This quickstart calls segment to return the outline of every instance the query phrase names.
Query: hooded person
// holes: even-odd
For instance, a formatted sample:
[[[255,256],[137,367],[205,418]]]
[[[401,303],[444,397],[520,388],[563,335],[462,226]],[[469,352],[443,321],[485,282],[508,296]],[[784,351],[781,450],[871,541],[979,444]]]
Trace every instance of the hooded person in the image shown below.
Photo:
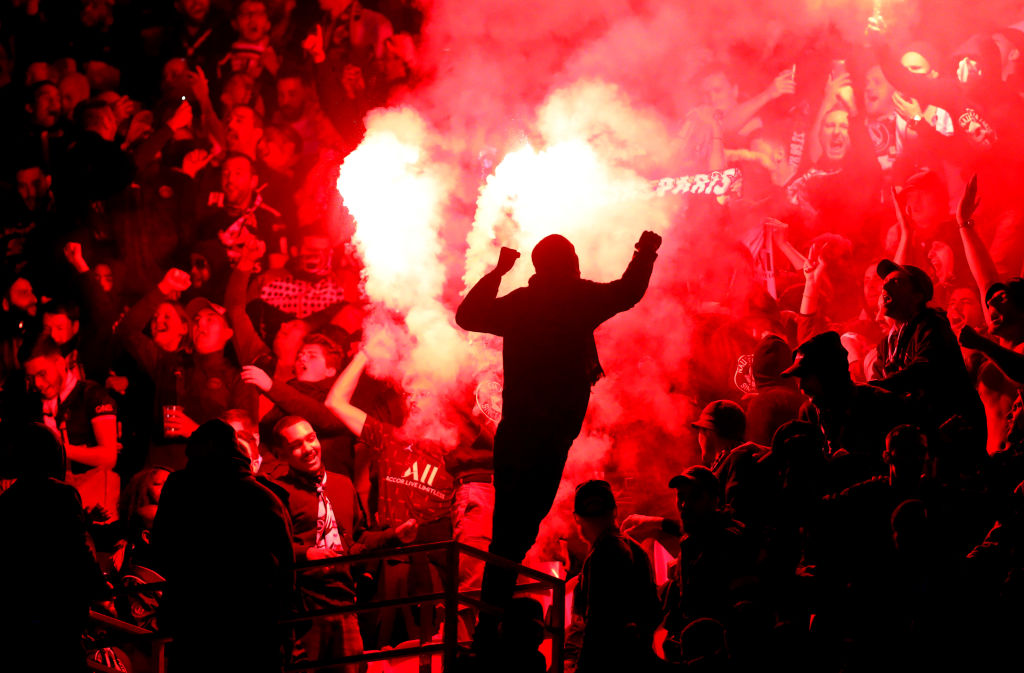
[[[744,398],[746,409],[746,439],[761,445],[769,445],[776,430],[786,422],[796,419],[806,399],[800,392],[792,378],[782,377],[782,372],[792,364],[793,354],[788,344],[779,336],[771,334],[764,336],[756,347],[753,355],[752,370],[756,390]]]
[[[568,452],[581,429],[593,384],[603,375],[592,331],[611,317],[634,306],[644,296],[662,238],[647,230],[636,243],[634,256],[620,279],[606,284],[581,279],[578,257],[571,242],[556,233],[543,239],[534,247],[532,258],[536,272],[527,286],[497,298],[502,276],[511,269],[520,253],[503,247],[497,265],[469,291],[456,312],[456,323],[465,330],[503,336],[504,385],[502,418],[494,439],[495,506],[491,552],[517,563],[523,560],[554,500]],[[483,578],[482,599],[503,608],[511,598],[516,574],[488,563]],[[479,651],[487,651],[496,636],[496,623],[483,614],[474,637]]]
[[[4,649],[5,670],[85,670],[82,634],[87,625],[90,603],[100,598],[105,588],[103,577],[90,548],[81,498],[73,487],[62,482],[66,457],[58,435],[42,423],[23,423],[7,420],[0,428],[0,525],[8,553],[0,554],[0,594],[4,607],[0,616],[0,644]]]
[[[170,475],[165,484],[151,534],[155,569],[168,581],[159,615],[161,627],[175,639],[173,655],[182,667],[194,671],[246,670],[253,671],[281,671],[283,635],[277,623],[291,602],[295,585],[291,522],[279,498],[251,474],[249,456],[237,445],[234,428],[219,419],[202,424],[187,440],[187,467]]]

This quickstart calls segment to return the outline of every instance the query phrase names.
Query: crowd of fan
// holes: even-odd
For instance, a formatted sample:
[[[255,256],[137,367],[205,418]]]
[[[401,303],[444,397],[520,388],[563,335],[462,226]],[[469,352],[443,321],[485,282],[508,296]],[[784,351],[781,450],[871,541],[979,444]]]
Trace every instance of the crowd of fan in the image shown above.
[[[480,396],[456,412],[460,445],[453,451],[402,434],[404,398],[389,385],[364,375],[358,264],[329,223],[341,206],[332,184],[338,164],[361,140],[365,113],[415,86],[421,10],[410,0],[184,0],[153,2],[12,0],[0,9],[0,125],[7,129],[2,164],[3,305],[0,314],[0,524],[7,551],[0,555],[0,650],[25,667],[44,661],[81,669],[84,642],[98,661],[146,669],[144,651],[110,649],[101,630],[86,628],[84,607],[175,636],[171,663],[181,670],[278,670],[286,663],[342,657],[424,636],[422,616],[402,607],[277,626],[292,609],[322,610],[440,590],[445,558],[407,557],[354,567],[308,563],[390,546],[455,539],[486,550],[493,507],[493,404]],[[981,666],[1013,661],[1024,519],[1022,386],[1024,373],[1024,199],[1015,183],[1024,168],[1024,32],[1013,26],[975,36],[946,54],[922,40],[902,43],[874,16],[863,44],[814,46],[755,95],[742,97],[748,74],[728,62],[707,67],[693,84],[705,98],[680,125],[694,173],[741,170],[743,195],[690,196],[688,220],[711,222],[725,282],[685,289],[706,346],[694,354],[688,388],[707,407],[693,424],[702,462],[665,481],[667,517],[618,511],[610,484],[591,480],[576,490],[575,515],[589,552],[565,560],[577,577],[567,638],[569,665],[579,670],[747,670],[776,666],[809,671]],[[509,607],[499,645],[507,670],[540,670],[541,607],[527,598]],[[655,586],[650,539],[676,556],[663,586]],[[479,588],[483,564],[462,561],[459,588]],[[461,611],[459,637],[471,635],[476,613]],[[158,592],[137,585],[167,580]]]

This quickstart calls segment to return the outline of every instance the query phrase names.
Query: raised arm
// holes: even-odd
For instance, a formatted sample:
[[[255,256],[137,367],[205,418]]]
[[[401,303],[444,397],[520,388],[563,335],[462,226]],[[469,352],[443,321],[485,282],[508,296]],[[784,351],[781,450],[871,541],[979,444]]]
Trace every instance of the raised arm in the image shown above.
[[[592,299],[592,305],[583,307],[588,313],[591,324],[595,327],[614,315],[630,308],[640,301],[646,292],[660,245],[662,240],[658,234],[645,230],[636,244],[633,257],[623,274],[618,280],[603,284],[594,284],[598,289]]]
[[[352,405],[350,401],[360,377],[368,361],[365,355],[361,351],[355,355],[335,382],[328,394],[324,405],[357,437],[361,436],[366,425],[368,415],[362,410]]]
[[[723,116],[721,125],[724,132],[732,135],[740,132],[747,123],[766,105],[781,96],[795,93],[794,70],[786,69],[778,75],[766,89],[754,96],[735,106]]]
[[[982,306],[985,306],[985,296],[988,288],[999,280],[999,275],[995,264],[987,248],[974,228],[974,221],[972,217],[978,206],[979,202],[977,195],[977,177],[975,174],[966,186],[957,209],[956,216],[960,234],[969,268],[980,292]],[[986,312],[986,321],[988,317]]]
[[[504,318],[501,312],[497,296],[502,276],[510,270],[520,255],[516,250],[502,246],[496,267],[490,272],[484,275],[467,294],[456,311],[456,323],[465,331],[484,332],[502,336],[505,330]]]

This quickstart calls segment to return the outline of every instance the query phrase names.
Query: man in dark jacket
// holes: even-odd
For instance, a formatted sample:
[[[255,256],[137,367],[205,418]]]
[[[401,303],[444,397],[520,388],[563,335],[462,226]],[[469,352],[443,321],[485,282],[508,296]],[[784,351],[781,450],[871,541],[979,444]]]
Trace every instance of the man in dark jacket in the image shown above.
[[[174,660],[177,668],[192,671],[281,671],[283,634],[278,624],[291,602],[295,583],[291,527],[288,514],[278,497],[252,476],[249,458],[238,445],[232,427],[215,419],[200,426],[188,439],[186,468],[167,477],[151,536],[156,569],[167,581],[160,612],[160,624],[174,639]]]
[[[982,402],[970,379],[956,336],[944,314],[927,306],[933,295],[933,285],[926,273],[917,267],[897,264],[889,260],[881,260],[876,270],[884,282],[881,296],[883,312],[895,322],[889,334],[878,346],[879,361],[884,375],[873,384],[890,391],[908,396],[919,416],[922,429],[931,434],[953,416],[961,416],[972,430],[970,446],[963,447],[963,451],[977,454],[978,461],[983,458],[987,426]]]
[[[643,548],[632,540],[622,535],[616,522],[617,506],[610,484],[602,480],[591,480],[577,486],[574,503],[574,513],[581,535],[591,544],[591,550],[584,563],[573,599],[569,643],[570,657],[579,673],[591,673],[600,671],[647,670],[653,658],[652,643],[655,628],[660,620],[660,610],[651,562]]]
[[[810,398],[800,411],[800,419],[819,427],[826,441],[826,454],[832,458],[851,453],[857,462],[855,477],[859,480],[884,470],[881,458],[886,433],[898,424],[900,410],[905,406],[900,396],[871,385],[854,383],[850,376],[846,350],[842,345],[838,332],[831,331],[817,335],[797,347],[794,363],[781,374],[785,377],[797,377],[802,392]]]
[[[656,233],[645,231],[639,240],[632,260],[621,278],[608,284],[580,279],[579,262],[571,242],[559,235],[550,235],[538,243],[531,255],[536,272],[527,286],[497,298],[501,277],[513,267],[519,252],[503,247],[496,267],[470,290],[456,312],[456,322],[463,329],[503,336],[504,382],[502,419],[497,429],[494,442],[495,506],[491,552],[520,563],[537,536],[539,525],[553,503],[570,446],[581,430],[592,386],[602,374],[593,332],[602,322],[636,304],[645,293],[661,239]],[[511,597],[516,574],[488,564],[483,578],[482,599],[503,608]],[[482,618],[475,640],[483,646],[494,634],[494,620]]]
[[[377,532],[366,532],[365,514],[351,481],[346,476],[327,471],[322,460],[322,448],[314,430],[306,420],[296,416],[284,416],[274,427],[274,441],[280,456],[289,466],[288,473],[276,482],[288,492],[288,508],[293,528],[292,546],[296,559],[314,561],[351,554],[358,543],[360,548],[376,548],[388,542],[410,542],[415,535],[415,522],[411,521],[399,527]],[[356,613],[344,613],[315,619],[302,640],[307,656],[312,660],[337,658],[362,654],[363,646]],[[356,585],[348,565],[305,569],[299,575],[299,583],[304,609],[321,610],[354,604],[356,596]],[[358,665],[348,665],[344,670],[358,672]]]

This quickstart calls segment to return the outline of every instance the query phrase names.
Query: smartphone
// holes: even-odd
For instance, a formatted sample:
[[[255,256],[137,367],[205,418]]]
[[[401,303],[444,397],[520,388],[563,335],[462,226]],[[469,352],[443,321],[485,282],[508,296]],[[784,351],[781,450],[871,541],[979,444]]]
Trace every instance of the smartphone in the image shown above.
[[[841,76],[847,73],[846,60],[844,59],[836,59],[832,61],[832,67],[831,71],[832,79],[836,79]]]

